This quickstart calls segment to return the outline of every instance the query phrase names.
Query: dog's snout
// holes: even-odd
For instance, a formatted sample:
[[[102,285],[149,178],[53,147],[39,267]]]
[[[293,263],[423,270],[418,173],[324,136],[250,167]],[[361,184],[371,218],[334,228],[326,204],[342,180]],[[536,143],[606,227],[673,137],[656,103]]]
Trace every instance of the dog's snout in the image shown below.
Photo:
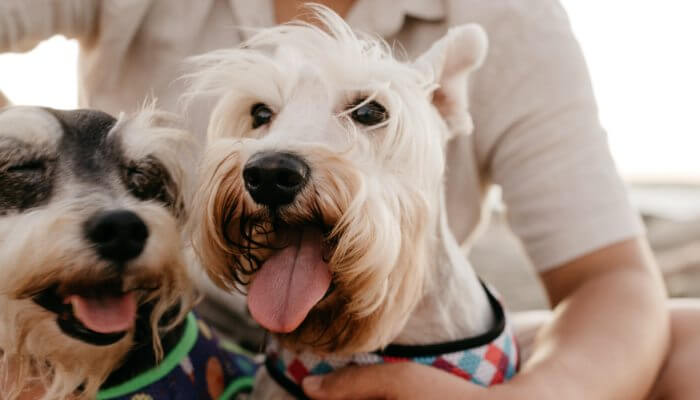
[[[264,152],[253,155],[244,167],[243,176],[246,188],[256,203],[272,207],[285,205],[291,203],[306,184],[310,171],[309,167],[302,158],[292,154],[277,152]]]
[[[147,226],[141,218],[133,212],[126,210],[115,210],[97,214],[90,218],[86,224],[86,235],[89,241],[93,243],[98,253],[102,258],[119,263],[123,263],[139,256],[144,249],[149,233]]]

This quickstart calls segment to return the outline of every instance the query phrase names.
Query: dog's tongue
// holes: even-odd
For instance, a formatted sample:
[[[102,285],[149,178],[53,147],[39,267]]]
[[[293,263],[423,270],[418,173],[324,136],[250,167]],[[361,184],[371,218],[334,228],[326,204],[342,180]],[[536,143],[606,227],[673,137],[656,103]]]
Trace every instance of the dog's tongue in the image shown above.
[[[128,293],[121,296],[98,298],[83,297],[78,295],[69,296],[66,301],[71,303],[73,307],[73,313],[78,320],[90,330],[100,333],[114,333],[126,331],[132,327],[136,319],[137,306],[134,293]]]
[[[331,283],[331,276],[328,265],[323,259],[321,246],[322,240],[322,233],[314,228],[306,228],[301,231],[290,233],[289,240],[290,245],[274,254],[261,266],[249,288],[248,295],[248,307],[254,319],[268,330],[279,333],[289,333],[301,324],[315,304],[323,298]]]

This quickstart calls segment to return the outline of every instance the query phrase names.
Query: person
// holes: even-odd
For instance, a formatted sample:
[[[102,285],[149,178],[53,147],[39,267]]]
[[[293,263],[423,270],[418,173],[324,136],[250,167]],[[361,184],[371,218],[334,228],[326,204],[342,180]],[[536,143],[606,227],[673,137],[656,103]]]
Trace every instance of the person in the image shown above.
[[[600,125],[586,66],[563,9],[557,0],[503,1],[471,0],[316,0],[333,9],[358,30],[381,34],[387,41],[400,43],[409,57],[419,54],[454,25],[470,22],[481,23],[490,37],[490,52],[485,65],[474,75],[469,94],[476,130],[472,136],[458,139],[448,147],[447,204],[453,231],[460,240],[472,239],[481,218],[481,205],[487,186],[501,185],[511,227],[523,242],[555,309],[541,318],[525,318],[518,333],[524,353],[528,355],[518,376],[507,383],[485,390],[434,369],[406,363],[346,369],[322,378],[308,378],[303,385],[310,397],[319,399],[382,398],[549,399],[688,399],[700,397],[700,382],[692,376],[692,364],[700,355],[700,307],[695,301],[681,306],[669,305],[660,276],[645,239],[643,227],[629,203],[608,150],[605,133]],[[187,83],[177,79],[183,73],[182,61],[189,56],[236,45],[250,36],[255,29],[297,18],[302,0],[200,0],[4,0],[0,5],[0,51],[25,51],[56,33],[80,41],[79,104],[112,112],[135,110],[147,95],[156,95],[160,107],[174,112]],[[210,104],[195,104],[188,115],[194,132],[203,140]]]

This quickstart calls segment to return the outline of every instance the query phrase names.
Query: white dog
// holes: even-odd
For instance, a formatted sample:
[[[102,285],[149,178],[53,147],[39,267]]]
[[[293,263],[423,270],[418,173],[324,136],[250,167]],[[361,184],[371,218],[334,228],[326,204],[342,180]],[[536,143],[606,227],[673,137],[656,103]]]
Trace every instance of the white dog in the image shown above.
[[[219,96],[208,130],[209,142],[193,212],[195,247],[211,278],[224,289],[245,288],[252,317],[276,336],[268,346],[266,367],[258,375],[254,396],[279,399],[285,388],[293,396],[304,397],[298,385],[306,375],[326,372],[344,365],[410,360],[438,367],[485,386],[500,382],[515,374],[518,356],[501,306],[478,280],[448,228],[443,191],[446,146],[453,135],[469,133],[472,129],[467,102],[468,75],[481,65],[486,53],[487,39],[481,27],[468,25],[453,29],[414,62],[398,62],[383,41],[354,33],[336,14],[316,6],[320,28],[301,22],[263,30],[238,49],[217,51],[197,58],[192,93]]]

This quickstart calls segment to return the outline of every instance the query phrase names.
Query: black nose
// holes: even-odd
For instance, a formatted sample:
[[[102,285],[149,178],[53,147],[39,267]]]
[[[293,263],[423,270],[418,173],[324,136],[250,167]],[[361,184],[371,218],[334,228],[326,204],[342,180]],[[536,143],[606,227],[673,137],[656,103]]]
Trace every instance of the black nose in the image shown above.
[[[246,164],[243,171],[245,186],[255,202],[272,207],[284,205],[291,203],[306,183],[310,170],[308,165],[299,157],[293,154],[276,152],[264,152],[253,155]]]
[[[127,210],[115,210],[97,214],[90,218],[85,225],[87,238],[94,244],[99,255],[104,259],[121,263],[138,257],[144,249],[149,233],[148,229],[143,220],[136,214]]]

